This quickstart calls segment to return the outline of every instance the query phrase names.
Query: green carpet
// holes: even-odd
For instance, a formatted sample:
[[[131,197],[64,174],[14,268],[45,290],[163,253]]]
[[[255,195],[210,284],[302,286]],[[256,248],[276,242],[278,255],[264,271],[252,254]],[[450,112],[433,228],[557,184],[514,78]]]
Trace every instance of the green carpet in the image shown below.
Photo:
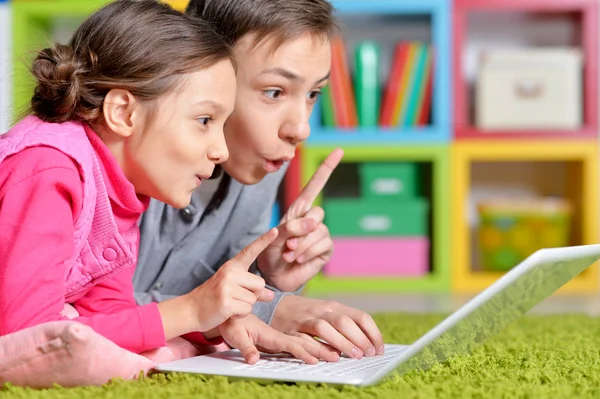
[[[167,376],[159,374],[137,381],[116,381],[101,387],[66,389],[59,388],[39,391],[8,386],[0,390],[0,398],[160,398],[222,399],[227,398],[261,399],[278,398],[471,398],[537,398],[541,397],[564,398],[600,398],[600,319],[576,315],[556,316],[531,316],[521,319],[476,351],[473,355],[453,359],[426,372],[413,372],[393,381],[376,387],[339,389],[323,386],[301,386],[278,384],[264,386],[251,382],[231,382],[222,377],[206,379],[201,376],[175,374]],[[388,343],[410,343],[440,320],[440,316],[386,314],[375,317]]]

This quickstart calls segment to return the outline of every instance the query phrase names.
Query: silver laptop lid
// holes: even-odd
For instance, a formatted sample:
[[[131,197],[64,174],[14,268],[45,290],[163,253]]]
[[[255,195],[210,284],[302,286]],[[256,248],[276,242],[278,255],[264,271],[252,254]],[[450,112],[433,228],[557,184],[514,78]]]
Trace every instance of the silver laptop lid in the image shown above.
[[[436,363],[445,361],[452,356],[471,352],[489,338],[502,330],[513,321],[527,312],[594,263],[600,258],[600,244],[562,248],[544,249],[536,252],[500,278],[493,284],[412,344],[393,362],[373,376],[366,384],[369,385],[387,376],[392,377],[397,374],[394,369],[401,374],[416,368],[427,369]]]

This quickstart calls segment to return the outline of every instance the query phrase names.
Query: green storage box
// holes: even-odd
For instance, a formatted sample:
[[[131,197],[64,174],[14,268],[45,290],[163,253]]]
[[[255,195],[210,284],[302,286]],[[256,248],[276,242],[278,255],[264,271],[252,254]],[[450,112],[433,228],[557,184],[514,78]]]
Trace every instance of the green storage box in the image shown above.
[[[357,199],[331,199],[324,201],[323,206],[325,213],[325,222],[329,229],[332,236],[427,236],[428,222],[429,202],[421,197],[409,200],[388,201]]]
[[[366,163],[359,166],[361,193],[362,198],[385,198],[406,199],[418,197],[419,185],[419,175],[418,171],[419,167],[416,163]]]
[[[569,245],[570,229],[572,214],[571,204],[567,201],[559,198],[533,198],[525,200],[501,200],[481,202],[478,206],[480,221],[478,235],[482,261],[482,269],[493,271],[508,271],[537,250],[544,248],[560,247]]]

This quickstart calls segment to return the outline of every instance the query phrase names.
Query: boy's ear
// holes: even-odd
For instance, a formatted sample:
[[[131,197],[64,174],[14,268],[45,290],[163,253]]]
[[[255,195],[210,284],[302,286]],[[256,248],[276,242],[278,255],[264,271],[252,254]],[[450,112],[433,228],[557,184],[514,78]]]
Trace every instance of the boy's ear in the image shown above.
[[[192,16],[202,17],[204,13],[205,7],[208,0],[190,0],[186,8],[185,13]]]
[[[138,104],[134,96],[128,90],[118,89],[112,89],[106,94],[103,104],[103,115],[105,123],[110,130],[121,137],[129,137],[135,133],[135,121],[138,115]]]

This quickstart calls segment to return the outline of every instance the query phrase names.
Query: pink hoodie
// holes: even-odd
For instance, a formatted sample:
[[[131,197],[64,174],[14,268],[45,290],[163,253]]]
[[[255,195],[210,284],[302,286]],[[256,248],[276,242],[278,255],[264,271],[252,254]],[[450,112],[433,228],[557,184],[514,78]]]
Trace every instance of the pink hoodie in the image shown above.
[[[137,258],[139,235],[137,221],[150,202],[147,197],[139,198],[112,155],[99,138],[89,127],[78,122],[58,124],[46,123],[30,115],[0,138],[0,336],[48,321],[66,319],[61,313],[66,303],[72,304],[81,316],[74,320],[87,325],[124,348],[138,353],[166,345],[162,321],[156,303],[138,307],[134,300],[132,278]]]

